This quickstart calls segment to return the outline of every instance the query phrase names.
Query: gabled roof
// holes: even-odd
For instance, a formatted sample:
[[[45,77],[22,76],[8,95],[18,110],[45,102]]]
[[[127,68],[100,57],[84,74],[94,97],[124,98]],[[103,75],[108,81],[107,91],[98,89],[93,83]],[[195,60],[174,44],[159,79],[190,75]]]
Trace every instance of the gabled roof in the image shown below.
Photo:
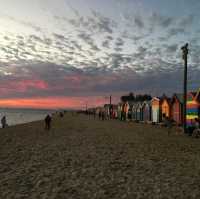
[[[171,98],[167,97],[164,93],[163,96],[161,98],[161,104],[165,99],[170,105],[171,101]]]
[[[188,92],[187,95],[187,97],[190,96],[194,99],[196,97],[197,93],[198,92],[195,92],[191,91],[193,92]]]
[[[133,109],[137,107],[138,103],[136,102],[133,103],[131,108]]]
[[[198,92],[195,92],[191,91],[193,92],[188,92],[187,95],[187,102],[192,101],[196,101],[197,99],[197,102],[199,97],[197,96],[199,96]]]
[[[159,101],[163,98],[161,97],[153,97],[151,101],[151,102],[155,100]]]
[[[136,107],[139,108],[141,107],[143,103],[141,102],[137,102]]]
[[[150,106],[151,106],[151,101],[144,101],[142,104],[143,107],[147,105]]]
[[[199,101],[200,103],[200,87],[196,93],[195,100]]]
[[[184,98],[183,94],[179,93],[175,93],[172,97],[172,104],[175,98],[182,104],[183,104]]]

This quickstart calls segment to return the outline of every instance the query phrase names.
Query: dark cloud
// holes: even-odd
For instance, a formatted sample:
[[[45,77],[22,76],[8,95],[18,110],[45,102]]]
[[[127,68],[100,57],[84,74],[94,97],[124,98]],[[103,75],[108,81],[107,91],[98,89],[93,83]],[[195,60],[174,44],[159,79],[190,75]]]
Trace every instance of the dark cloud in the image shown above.
[[[96,44],[95,43],[93,37],[92,39],[92,35],[84,32],[81,33],[80,32],[78,36],[81,40],[82,38],[82,41],[89,45],[91,49],[95,51],[99,51],[100,50]]]
[[[191,26],[193,23],[195,16],[193,15],[189,15],[184,17],[180,20],[179,25],[180,27],[184,27]]]
[[[67,39],[64,35],[55,33],[52,35],[56,38],[54,39],[60,40],[64,42],[64,41],[67,42],[68,42],[68,37]]]
[[[82,51],[83,48],[77,41],[73,40],[72,42],[71,40],[71,43],[77,50]]]
[[[4,39],[8,41],[11,39],[7,36],[4,36]]]
[[[143,53],[147,51],[147,48],[143,47],[144,46],[139,46],[138,48],[138,52],[141,53]]]
[[[167,53],[175,53],[176,52],[178,48],[178,44],[174,44],[170,45],[167,45],[166,49]]]
[[[132,40],[136,42],[144,38],[144,36],[143,36],[135,35],[137,36],[134,36],[133,35]]]
[[[109,19],[111,18],[105,17],[98,12],[93,10],[91,10],[91,11],[93,15],[96,19],[96,24],[100,32],[104,32],[112,34],[113,32],[113,28],[116,28],[117,27],[117,23],[113,20]]]
[[[40,37],[36,35],[30,35],[29,38],[29,42],[34,43],[36,42],[43,43],[43,39]]]
[[[144,28],[144,23],[141,16],[135,16],[134,20],[135,24],[138,28]]]
[[[116,46],[120,47],[124,45],[124,40],[121,38],[117,38],[116,42],[115,43]]]
[[[119,52],[123,51],[123,49],[119,47],[117,47],[113,49],[117,52]]]
[[[167,16],[160,15],[159,13],[155,12],[154,12],[150,18],[149,17],[150,23],[153,26],[160,26],[162,28],[168,28],[170,26],[175,24],[176,22],[176,18],[171,17]]]
[[[199,57],[200,51],[200,45],[197,43],[191,43],[191,45],[189,47],[189,56],[191,59],[192,63],[198,64],[199,66],[200,60],[200,55]]]
[[[184,34],[185,33],[185,29],[182,27],[172,27],[174,28],[170,28],[168,31],[168,36],[170,37],[174,36],[178,36],[180,34]]]
[[[53,43],[52,39],[48,38],[44,38],[44,40],[43,41],[45,45],[49,46],[53,44]]]
[[[114,38],[112,36],[108,35],[106,38],[109,40],[113,40]]]
[[[1,74],[0,83],[0,91],[5,93],[0,97],[8,98],[7,97],[13,98],[18,97],[33,97],[62,96],[69,96],[73,95],[88,96],[92,94],[96,94],[110,92],[124,92],[128,91],[143,92],[149,92],[152,94],[162,93],[165,87],[165,93],[179,91],[182,89],[182,75],[183,71],[179,65],[166,62],[161,59],[153,60],[149,60],[147,64],[154,67],[146,69],[144,65],[136,65],[132,68],[126,67],[121,68],[122,65],[132,61],[132,55],[128,56],[124,54],[116,53],[114,54],[110,54],[109,67],[106,65],[103,66],[104,61],[100,58],[95,59],[87,65],[92,65],[82,69],[78,69],[70,65],[58,65],[51,63],[40,62],[36,63],[29,62],[25,63],[19,63],[20,67],[18,65],[12,66],[5,66],[4,64],[0,65],[2,67],[7,71],[7,74],[11,73],[14,75],[5,75]],[[198,76],[200,72],[194,68],[189,70],[191,74],[197,74],[193,77],[197,78],[192,82],[199,82]],[[141,46],[140,51],[145,53],[145,51]],[[114,74],[112,71],[116,69]],[[84,62],[80,64],[86,64]],[[102,66],[99,65],[101,62]]]
[[[110,48],[110,44],[109,40],[104,41],[102,42],[102,46],[106,48]]]
[[[113,29],[117,27],[117,23],[113,20],[109,18],[102,15],[98,12],[94,10],[91,10],[91,16],[83,17],[79,15],[76,16],[76,18],[70,19],[68,19],[68,22],[73,26],[81,30],[85,30],[94,33],[106,33],[111,34],[113,33]]]

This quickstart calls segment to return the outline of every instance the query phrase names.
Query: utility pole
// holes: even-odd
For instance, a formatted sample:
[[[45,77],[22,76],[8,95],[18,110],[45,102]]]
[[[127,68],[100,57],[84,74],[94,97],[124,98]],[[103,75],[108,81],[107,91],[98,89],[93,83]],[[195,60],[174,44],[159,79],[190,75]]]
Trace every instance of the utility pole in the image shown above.
[[[112,118],[111,113],[112,100],[112,95],[110,95],[110,103],[109,110],[109,114],[110,120]]]
[[[182,54],[183,52],[182,57],[184,61],[184,93],[183,108],[183,123],[184,133],[186,133],[187,129],[186,122],[187,106],[187,68],[188,52],[188,43],[185,44],[185,45],[181,47],[182,52]]]
[[[86,112],[87,114],[88,105],[86,101]]]

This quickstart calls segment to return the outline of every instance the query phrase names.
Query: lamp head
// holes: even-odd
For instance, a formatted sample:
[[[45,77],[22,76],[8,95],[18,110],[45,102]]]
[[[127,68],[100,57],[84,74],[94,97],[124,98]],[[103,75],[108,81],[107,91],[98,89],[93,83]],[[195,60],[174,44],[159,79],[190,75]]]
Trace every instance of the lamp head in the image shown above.
[[[181,47],[182,50],[187,49],[188,49],[188,45],[190,44],[186,43],[185,45]]]

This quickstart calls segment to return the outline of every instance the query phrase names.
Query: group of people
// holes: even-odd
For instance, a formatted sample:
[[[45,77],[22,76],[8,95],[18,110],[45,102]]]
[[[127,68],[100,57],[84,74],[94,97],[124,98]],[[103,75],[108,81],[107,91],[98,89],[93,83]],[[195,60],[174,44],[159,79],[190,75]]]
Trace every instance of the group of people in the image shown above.
[[[100,109],[102,110],[94,111],[96,110],[92,111],[87,111],[85,112],[87,116],[88,115],[90,117],[92,116],[95,120],[96,118],[96,117],[100,120],[109,120],[115,117],[113,116],[112,111],[108,111],[110,110],[106,111],[105,109]]]

